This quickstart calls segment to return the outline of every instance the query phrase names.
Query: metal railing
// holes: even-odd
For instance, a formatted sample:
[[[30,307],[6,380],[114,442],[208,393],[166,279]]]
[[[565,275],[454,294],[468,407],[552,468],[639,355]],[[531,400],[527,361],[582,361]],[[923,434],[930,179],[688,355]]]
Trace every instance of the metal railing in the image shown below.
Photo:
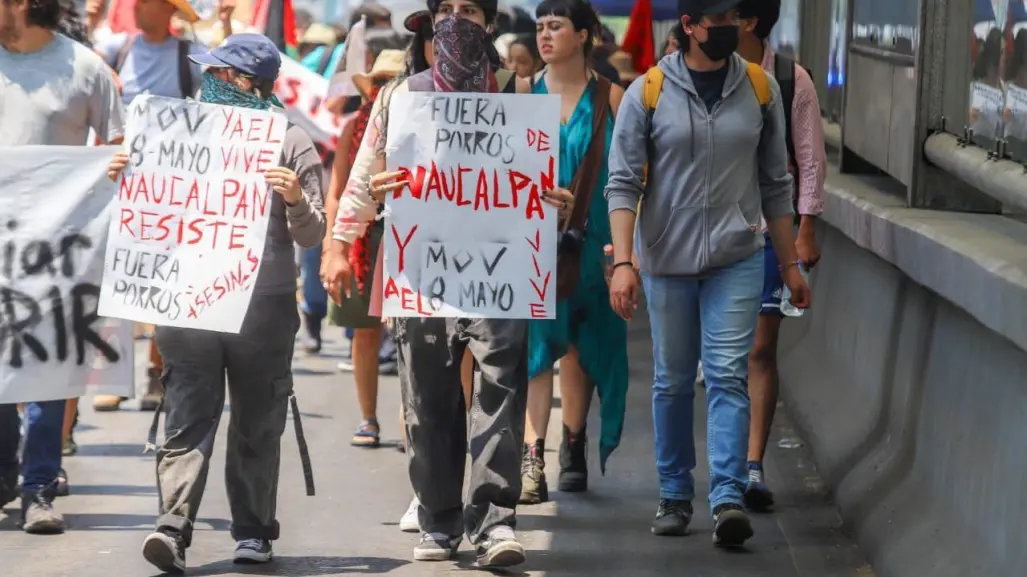
[[[924,154],[932,164],[1005,205],[1027,212],[1027,168],[1023,165],[1004,159],[997,159],[995,155],[982,148],[969,144],[953,135],[945,133],[936,133],[928,137],[924,145]]]

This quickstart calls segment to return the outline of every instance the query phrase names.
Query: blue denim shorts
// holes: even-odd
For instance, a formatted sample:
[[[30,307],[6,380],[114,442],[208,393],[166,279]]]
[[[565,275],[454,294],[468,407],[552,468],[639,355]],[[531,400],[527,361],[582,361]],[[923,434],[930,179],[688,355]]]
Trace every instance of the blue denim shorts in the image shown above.
[[[773,247],[769,233],[765,236],[764,259],[764,284],[761,299],[760,314],[782,316],[780,309],[784,285],[779,266],[779,260]]]

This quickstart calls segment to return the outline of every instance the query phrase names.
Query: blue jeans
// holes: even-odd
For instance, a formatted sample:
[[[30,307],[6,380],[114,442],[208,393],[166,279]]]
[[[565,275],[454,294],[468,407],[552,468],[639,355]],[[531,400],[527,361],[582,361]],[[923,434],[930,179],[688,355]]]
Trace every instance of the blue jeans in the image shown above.
[[[326,318],[328,304],[327,295],[320,277],[321,256],[322,246],[318,246],[302,250],[300,265],[302,284],[302,298],[301,309],[306,313],[318,319]]]
[[[698,278],[644,276],[643,280],[654,346],[653,416],[656,461],[662,498],[691,501],[695,495],[692,471],[696,465],[693,429],[693,403],[698,361],[702,359],[706,383],[707,419],[707,445],[710,475],[710,503],[712,508],[725,503],[742,504],[742,496],[747,478],[746,463],[750,416],[750,406],[747,388],[748,355],[754,343],[754,333],[761,299],[764,271],[764,255],[761,251],[741,261]]]
[[[64,415],[66,404],[66,400],[57,400],[37,403],[25,403],[25,409],[27,424],[27,432],[21,465],[22,485],[22,495],[34,495],[44,488],[54,486],[61,465],[63,440],[62,433]],[[17,452],[20,439],[20,422],[16,404],[2,404],[0,408],[0,470],[7,471],[18,466]]]

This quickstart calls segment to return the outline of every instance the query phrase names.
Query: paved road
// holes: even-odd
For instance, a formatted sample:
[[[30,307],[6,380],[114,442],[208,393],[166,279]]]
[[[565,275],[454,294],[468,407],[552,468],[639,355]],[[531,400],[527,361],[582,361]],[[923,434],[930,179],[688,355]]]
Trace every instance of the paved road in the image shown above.
[[[553,502],[520,510],[518,531],[530,555],[520,575],[542,576],[811,577],[873,577],[860,552],[837,530],[840,523],[803,448],[783,449],[797,441],[787,422],[778,424],[767,465],[769,478],[781,501],[777,514],[755,518],[756,536],[745,553],[726,553],[710,546],[712,521],[705,503],[697,502],[692,535],[685,538],[654,538],[648,526],[656,507],[657,483],[653,465],[651,419],[647,384],[651,379],[651,349],[645,324],[638,321],[631,331],[632,384],[623,443],[610,462],[606,477],[600,477],[593,453],[591,492],[582,496],[552,492]],[[189,553],[190,576],[269,575],[296,577],[359,575],[416,576],[454,574],[473,569],[474,554],[466,544],[457,562],[425,565],[410,561],[416,536],[399,532],[397,522],[411,497],[403,454],[392,449],[360,450],[347,445],[358,419],[351,377],[334,371],[343,344],[339,329],[330,328],[326,354],[316,357],[296,356],[297,394],[312,455],[318,495],[306,498],[296,445],[291,425],[284,436],[279,507],[283,538],[276,543],[277,562],[264,567],[242,568],[231,565],[230,516],[223,486],[223,444],[226,413],[193,546]],[[0,575],[7,577],[148,577],[157,572],[140,558],[140,544],[152,525],[156,511],[153,459],[141,453],[151,415],[128,410],[111,414],[95,414],[84,404],[78,438],[80,453],[64,461],[72,483],[72,495],[57,501],[70,527],[64,536],[29,536],[15,530],[12,508],[0,517]],[[398,437],[398,380],[384,377],[380,394],[384,436],[393,446]],[[557,403],[550,433],[554,450],[558,444],[559,408]],[[705,465],[697,470],[698,494],[706,493]],[[549,452],[550,476],[555,479],[556,452]],[[697,427],[696,438],[702,444],[703,427]]]

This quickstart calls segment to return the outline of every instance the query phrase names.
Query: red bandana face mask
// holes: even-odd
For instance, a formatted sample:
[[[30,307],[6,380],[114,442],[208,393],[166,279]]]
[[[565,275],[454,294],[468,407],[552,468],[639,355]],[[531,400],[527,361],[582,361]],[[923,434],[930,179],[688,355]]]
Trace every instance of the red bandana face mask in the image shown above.
[[[435,24],[435,33],[433,41],[435,56],[435,62],[432,68],[432,74],[436,92],[497,92],[496,81],[488,54],[494,48],[486,29],[468,20],[453,15]]]

